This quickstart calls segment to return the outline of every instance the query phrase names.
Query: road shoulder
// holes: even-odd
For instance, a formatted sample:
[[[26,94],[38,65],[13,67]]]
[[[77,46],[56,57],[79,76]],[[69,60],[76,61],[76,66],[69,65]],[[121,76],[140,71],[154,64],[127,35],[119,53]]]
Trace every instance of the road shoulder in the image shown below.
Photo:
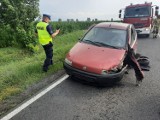
[[[22,93],[18,95],[14,96],[13,96],[2,103],[0,103],[0,117],[5,115],[7,113],[12,109],[23,102],[27,99],[34,95],[39,91],[43,89],[47,86],[49,85],[59,78],[65,74],[65,71],[63,70],[61,70],[56,73],[47,77],[36,84],[32,85],[33,86],[27,87],[29,88]]]

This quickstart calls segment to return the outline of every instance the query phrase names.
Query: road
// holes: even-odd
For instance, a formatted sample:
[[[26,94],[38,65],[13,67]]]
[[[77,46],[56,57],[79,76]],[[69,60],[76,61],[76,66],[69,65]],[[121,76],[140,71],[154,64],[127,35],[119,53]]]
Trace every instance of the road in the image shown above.
[[[145,72],[145,79],[140,87],[135,87],[135,80],[134,71],[132,70],[129,71],[129,74],[125,75],[121,82],[111,87],[100,88],[93,86],[83,84],[70,80],[69,78],[50,91],[42,97],[23,110],[18,114],[14,116],[11,120],[159,120],[160,118],[160,69],[159,65],[160,61],[160,39],[140,38],[138,41],[138,52],[144,55],[149,57],[150,61],[151,70]]]

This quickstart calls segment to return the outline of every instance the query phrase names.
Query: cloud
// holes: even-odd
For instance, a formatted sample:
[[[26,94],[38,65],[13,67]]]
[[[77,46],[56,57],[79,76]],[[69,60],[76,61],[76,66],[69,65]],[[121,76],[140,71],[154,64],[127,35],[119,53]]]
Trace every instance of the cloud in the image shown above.
[[[68,17],[75,18],[77,17],[82,18],[87,18],[85,17],[89,18],[87,17],[94,18],[102,16],[105,16],[105,14],[100,12],[69,12],[66,14],[66,18],[68,15]]]

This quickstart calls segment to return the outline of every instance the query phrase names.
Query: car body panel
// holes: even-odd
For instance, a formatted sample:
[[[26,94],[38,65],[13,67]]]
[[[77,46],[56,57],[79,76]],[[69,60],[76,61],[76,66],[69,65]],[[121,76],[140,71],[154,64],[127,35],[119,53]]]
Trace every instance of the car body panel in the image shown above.
[[[128,24],[121,23],[113,22],[109,22],[105,23],[107,22],[103,22],[98,24],[94,27],[99,27],[112,28],[124,30],[127,30],[128,26]]]

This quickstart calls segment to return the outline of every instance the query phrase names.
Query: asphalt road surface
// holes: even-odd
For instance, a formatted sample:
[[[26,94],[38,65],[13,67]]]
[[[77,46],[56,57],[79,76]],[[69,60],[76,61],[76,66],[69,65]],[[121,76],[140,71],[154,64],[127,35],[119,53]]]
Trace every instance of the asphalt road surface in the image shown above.
[[[142,54],[149,57],[151,69],[145,72],[145,79],[140,87],[135,87],[135,80],[134,71],[132,70],[129,71],[129,74],[126,74],[120,83],[110,87],[100,88],[93,86],[84,84],[67,79],[60,84],[42,97],[23,110],[18,114],[10,120],[159,120],[160,118],[160,38],[156,39],[148,38],[140,38],[138,41],[138,52]]]

